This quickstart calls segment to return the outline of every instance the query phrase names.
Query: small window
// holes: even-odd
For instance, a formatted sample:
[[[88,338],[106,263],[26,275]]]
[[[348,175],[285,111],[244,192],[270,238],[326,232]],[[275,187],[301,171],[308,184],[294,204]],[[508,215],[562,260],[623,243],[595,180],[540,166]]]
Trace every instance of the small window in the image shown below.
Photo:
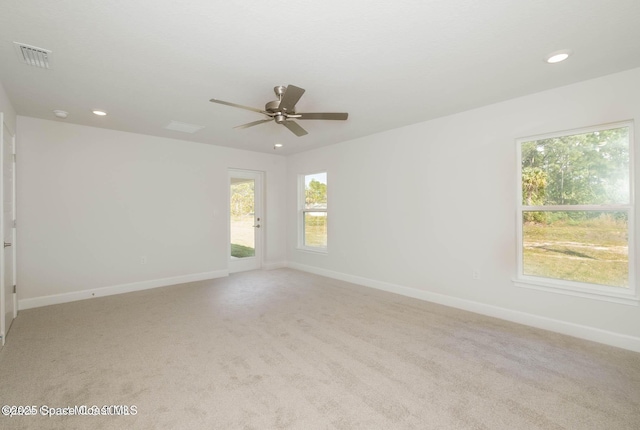
[[[328,212],[327,199],[327,172],[314,173],[316,174],[301,175],[299,187],[300,191],[299,197],[300,217],[300,225],[299,244],[301,248],[319,251],[326,251],[328,238],[327,231]]]
[[[633,246],[633,197],[631,191],[631,151],[633,139],[632,122],[621,123],[518,140],[519,193],[518,220],[518,274],[517,285],[539,287],[596,298],[637,299],[634,282]]]

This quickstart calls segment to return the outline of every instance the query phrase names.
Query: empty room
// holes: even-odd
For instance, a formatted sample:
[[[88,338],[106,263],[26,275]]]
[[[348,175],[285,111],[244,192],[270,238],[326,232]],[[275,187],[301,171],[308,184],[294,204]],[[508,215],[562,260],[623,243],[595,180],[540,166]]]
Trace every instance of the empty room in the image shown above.
[[[0,225],[4,243],[0,258],[0,429],[639,429],[640,419],[640,206],[634,196],[640,183],[640,3],[636,0],[464,0],[220,2],[208,1],[3,0],[0,4]]]

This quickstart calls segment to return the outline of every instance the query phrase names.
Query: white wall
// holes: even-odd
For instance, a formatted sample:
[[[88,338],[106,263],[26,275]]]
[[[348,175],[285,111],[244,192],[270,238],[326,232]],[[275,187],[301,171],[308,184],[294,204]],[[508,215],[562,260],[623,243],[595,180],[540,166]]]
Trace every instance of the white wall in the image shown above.
[[[350,141],[289,157],[287,161],[288,215],[292,221],[296,215],[296,175],[304,173],[328,170],[329,214],[329,254],[322,255],[296,250],[296,223],[290,222],[288,228],[288,260],[292,266],[376,285],[393,285],[416,296],[434,293],[460,299],[456,303],[480,303],[479,311],[499,308],[539,317],[539,321],[553,320],[590,327],[631,337],[640,346],[640,308],[515,287],[511,282],[516,273],[516,138],[538,134],[630,119],[636,119],[636,190],[640,190],[640,151],[637,144],[640,133],[640,68],[601,78]],[[481,280],[472,280],[473,269],[480,270]],[[636,222],[636,231],[640,231],[640,223]]]
[[[4,115],[4,121],[9,127],[12,134],[16,135],[16,113],[9,99],[1,82],[0,83],[0,110]]]
[[[286,260],[285,235],[285,157],[214,146],[19,116],[18,153],[18,292],[20,301],[52,295],[68,294],[105,287],[206,273],[222,273],[228,269],[228,236],[227,229],[228,167],[266,171],[265,260],[267,264],[282,263]],[[148,257],[147,265],[140,264],[143,255]]]

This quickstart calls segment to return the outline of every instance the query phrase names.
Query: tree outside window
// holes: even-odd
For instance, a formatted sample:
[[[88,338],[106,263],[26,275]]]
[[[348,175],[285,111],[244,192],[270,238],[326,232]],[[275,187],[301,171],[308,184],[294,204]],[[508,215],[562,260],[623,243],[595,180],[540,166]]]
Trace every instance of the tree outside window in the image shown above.
[[[520,222],[519,277],[542,278],[564,282],[572,286],[597,286],[614,287],[619,290],[629,289],[632,270],[629,258],[632,240],[629,236],[632,208],[630,188],[630,153],[632,130],[630,122],[612,126],[587,129],[576,132],[519,140],[521,201],[518,210]]]

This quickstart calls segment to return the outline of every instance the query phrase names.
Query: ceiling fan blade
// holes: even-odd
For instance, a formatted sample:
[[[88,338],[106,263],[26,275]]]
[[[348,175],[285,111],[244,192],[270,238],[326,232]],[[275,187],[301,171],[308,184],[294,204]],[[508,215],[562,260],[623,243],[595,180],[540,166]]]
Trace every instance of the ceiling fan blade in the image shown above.
[[[263,119],[265,120],[260,120],[237,126],[233,127],[235,128],[242,129],[250,127],[264,123],[273,121],[273,119]]]
[[[348,113],[295,113],[301,116],[296,118],[304,120],[308,119],[327,120],[346,120],[348,117]]]
[[[246,106],[233,103],[220,100],[216,99],[210,99],[211,102],[215,103],[229,106],[239,108],[256,112],[261,113],[265,113],[264,111],[259,109]]]
[[[305,130],[298,124],[296,122],[284,120],[282,124],[299,137],[303,136],[308,134],[309,133]]]
[[[304,89],[297,87],[293,85],[288,85],[285,91],[279,106],[280,109],[289,112],[293,112],[296,104],[304,93],[305,91]]]

